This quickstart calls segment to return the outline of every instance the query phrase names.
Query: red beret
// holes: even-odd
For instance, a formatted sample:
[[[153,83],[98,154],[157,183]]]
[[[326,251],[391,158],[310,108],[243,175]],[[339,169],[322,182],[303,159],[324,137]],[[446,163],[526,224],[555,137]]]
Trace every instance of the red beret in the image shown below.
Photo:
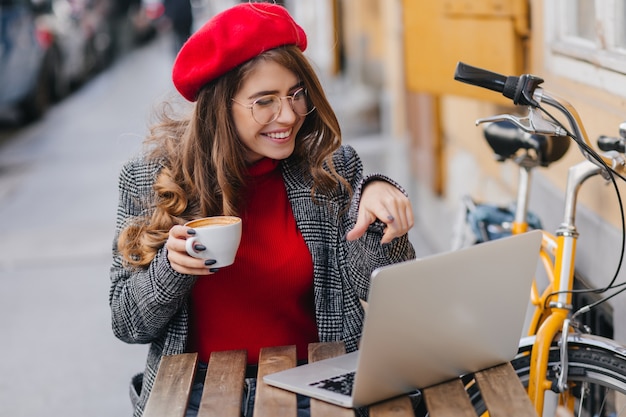
[[[197,99],[197,94],[201,87],[232,69],[268,50],[285,45],[295,45],[302,51],[306,50],[307,40],[304,30],[293,19],[284,7],[270,3],[242,3],[215,15],[188,39],[179,52],[174,62],[172,76],[175,87],[186,99],[193,102]]]

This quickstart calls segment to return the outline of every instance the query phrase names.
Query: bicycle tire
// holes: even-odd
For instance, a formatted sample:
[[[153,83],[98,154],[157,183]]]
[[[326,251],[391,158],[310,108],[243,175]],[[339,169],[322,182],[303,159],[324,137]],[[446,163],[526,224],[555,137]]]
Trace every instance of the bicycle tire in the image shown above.
[[[570,388],[567,393],[558,395],[573,395],[575,398],[574,417],[614,417],[626,414],[626,346],[620,344],[613,340],[593,335],[569,334],[568,339],[568,374],[567,381]],[[530,367],[530,354],[535,338],[532,336],[521,339],[518,353],[511,363],[525,388],[528,386]],[[558,340],[553,342],[550,349],[547,375],[549,380],[556,381],[556,370],[559,365],[560,349]],[[477,387],[469,377],[466,381],[468,394],[479,416],[485,412],[485,407]],[[583,386],[585,393],[582,405],[580,401]]]

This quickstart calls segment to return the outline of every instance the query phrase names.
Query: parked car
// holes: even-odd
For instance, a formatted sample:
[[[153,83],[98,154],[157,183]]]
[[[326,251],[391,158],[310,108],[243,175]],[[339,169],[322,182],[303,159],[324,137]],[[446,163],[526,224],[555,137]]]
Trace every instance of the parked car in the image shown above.
[[[86,82],[96,73],[112,62],[113,58],[113,49],[111,28],[109,20],[110,8],[110,0],[46,0],[48,5],[46,11],[37,17],[37,26],[40,32],[50,35],[49,47],[51,95],[54,100],[60,100],[69,94],[72,90]]]
[[[50,92],[50,67],[52,63],[49,52],[50,38],[46,33],[41,33],[36,24],[37,6],[29,0],[0,0],[0,112],[17,112],[19,118],[23,121],[29,121],[41,117],[47,109],[51,101]]]
[[[114,32],[115,49],[116,55],[122,55],[136,46],[141,45],[153,39],[157,33],[157,30],[154,18],[150,15],[150,11],[146,9],[143,0],[113,0],[113,12],[111,15],[111,21],[114,28]]]
[[[0,0],[0,115],[17,113],[19,121],[28,122],[41,117],[52,103],[62,99],[111,63],[117,56],[150,39],[155,35],[154,21],[147,16],[141,0]]]

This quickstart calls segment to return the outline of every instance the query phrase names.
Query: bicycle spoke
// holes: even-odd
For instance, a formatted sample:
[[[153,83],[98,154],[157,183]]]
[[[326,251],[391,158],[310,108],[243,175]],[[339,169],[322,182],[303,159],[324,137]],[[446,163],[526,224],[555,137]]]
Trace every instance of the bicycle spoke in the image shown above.
[[[605,388],[604,390],[604,394],[602,397],[602,403],[597,413],[598,417],[603,416],[605,415],[604,410],[605,412],[605,407],[607,403],[608,397],[609,395],[608,388]]]
[[[584,404],[586,396],[587,395],[589,390],[588,385],[586,382],[582,384],[581,391],[581,398],[579,403],[578,412],[577,416],[582,416],[582,412],[584,408]]]

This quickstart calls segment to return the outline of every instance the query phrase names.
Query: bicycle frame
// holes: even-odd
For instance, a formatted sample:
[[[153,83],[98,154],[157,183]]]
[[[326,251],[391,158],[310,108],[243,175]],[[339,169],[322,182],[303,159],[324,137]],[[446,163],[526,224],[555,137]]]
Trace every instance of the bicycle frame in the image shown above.
[[[565,197],[564,218],[555,235],[545,232],[540,256],[548,279],[548,285],[541,295],[534,281],[531,292],[531,302],[535,309],[529,328],[528,336],[536,336],[531,352],[528,394],[536,409],[538,415],[542,416],[546,391],[565,392],[568,388],[565,381],[567,373],[567,354],[561,354],[561,364],[556,384],[547,378],[548,357],[552,343],[561,335],[573,332],[569,317],[572,307],[572,291],[574,283],[574,271],[576,248],[578,233],[575,223],[576,205],[578,192],[581,186],[588,178],[605,173],[605,168],[596,162],[585,160],[569,169]],[[537,88],[532,96],[536,103],[544,103],[560,111],[567,119],[576,136],[589,145],[588,138],[576,110],[564,100],[547,94],[544,90]],[[555,124],[551,129],[550,123],[541,116],[535,106],[529,106],[529,116],[524,119],[517,119],[506,114],[478,120],[475,124],[503,120],[509,120],[528,132],[538,132],[556,134],[564,134]],[[520,176],[515,217],[512,227],[512,233],[524,233],[529,229],[526,219],[531,177],[531,168],[520,163]],[[567,337],[561,337],[561,352],[567,352]],[[609,165],[614,166],[616,161],[606,158]],[[587,158],[587,152],[581,147],[581,151]]]
[[[578,234],[575,224],[575,210],[577,193],[584,180],[601,173],[601,168],[587,161],[583,161],[569,169],[565,206],[565,218],[557,230],[556,236],[546,235],[548,241],[554,242],[554,262],[547,271],[552,271],[551,282],[541,297],[535,297],[534,305],[536,309],[530,329],[536,329],[536,340],[531,353],[531,366],[528,393],[539,414],[543,411],[545,392],[549,390],[563,392],[567,389],[563,376],[567,374],[567,358],[563,354],[561,358],[561,367],[559,375],[559,381],[556,387],[547,378],[545,370],[548,365],[548,355],[552,341],[556,338],[559,333],[564,334],[572,331],[568,317],[572,307],[572,299],[571,290],[573,290],[575,257]],[[562,349],[566,349],[567,338],[562,337]],[[547,256],[547,249],[542,249],[541,259]]]

